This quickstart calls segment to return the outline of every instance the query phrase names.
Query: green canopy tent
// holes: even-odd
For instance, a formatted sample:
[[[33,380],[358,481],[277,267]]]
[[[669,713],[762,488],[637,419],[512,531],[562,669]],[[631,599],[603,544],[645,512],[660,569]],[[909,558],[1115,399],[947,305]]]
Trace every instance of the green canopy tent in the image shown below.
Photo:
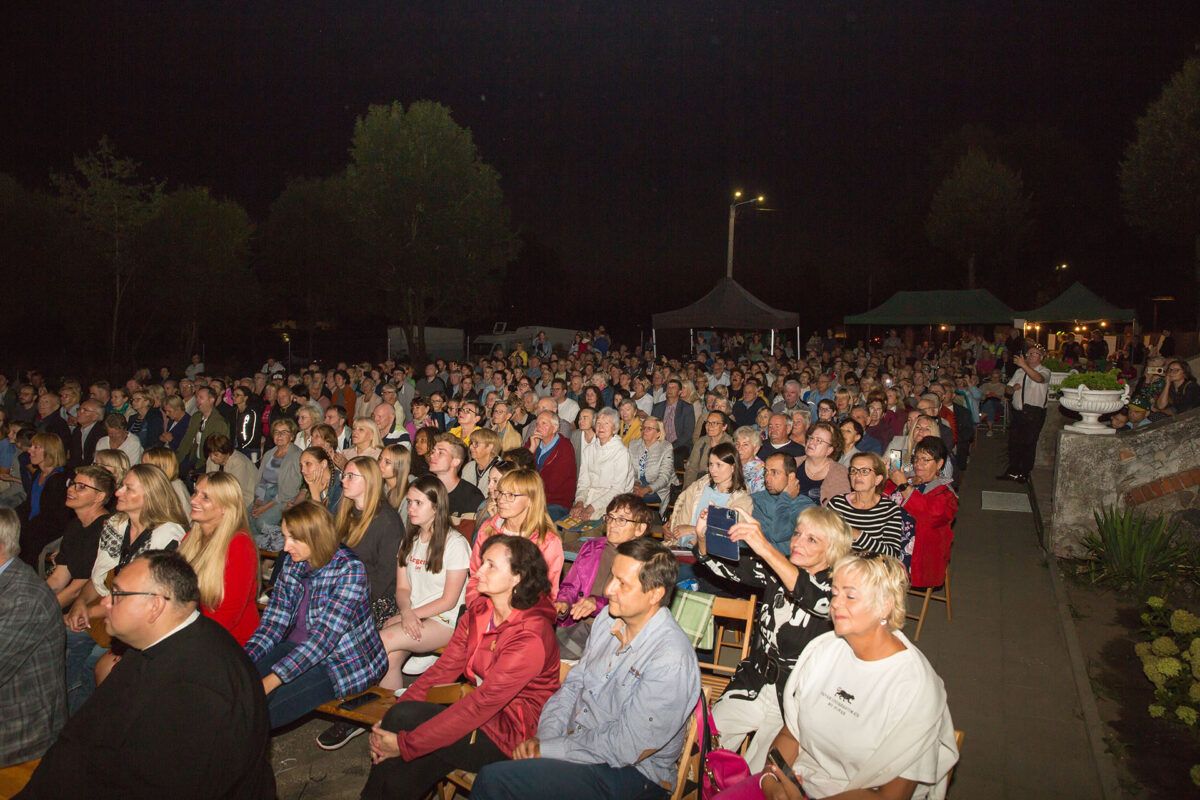
[[[1028,320],[1040,322],[1063,322],[1067,321],[1094,322],[1110,320],[1115,321],[1133,321],[1136,317],[1135,310],[1119,308],[1106,301],[1079,282],[1076,282],[1055,299],[1036,309],[1016,315]]]
[[[843,322],[848,325],[917,325],[1011,323],[1016,315],[1010,308],[985,289],[971,290],[904,291],[898,292],[882,304],[864,313],[844,316]]]

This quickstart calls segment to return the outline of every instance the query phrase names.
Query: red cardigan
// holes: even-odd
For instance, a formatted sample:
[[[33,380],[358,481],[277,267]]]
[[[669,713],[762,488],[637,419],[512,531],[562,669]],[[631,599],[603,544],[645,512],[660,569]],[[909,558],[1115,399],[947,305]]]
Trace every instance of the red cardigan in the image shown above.
[[[202,607],[203,614],[211,618],[231,633],[240,645],[245,645],[258,627],[260,614],[257,605],[257,587],[258,555],[256,546],[246,531],[239,531],[230,542],[224,574],[224,593],[221,605],[214,609]]]
[[[570,440],[560,434],[559,441],[547,455],[542,465],[538,470],[543,482],[547,505],[557,505],[569,509],[574,503],[577,485],[577,473],[574,448]]]
[[[494,607],[490,598],[482,595],[461,615],[452,638],[440,658],[405,691],[398,702],[423,701],[429,688],[458,681],[461,675],[478,688],[413,730],[397,733],[400,754],[407,762],[454,743],[478,728],[505,754],[511,754],[517,744],[535,735],[542,707],[559,686],[559,649],[554,630],[556,612],[548,596],[544,596],[531,609],[515,609],[499,627],[488,631]]]
[[[924,494],[914,489],[906,500],[897,502],[915,519],[915,535],[910,571],[911,586],[919,588],[943,586],[950,558],[953,535],[952,525],[958,509],[958,499],[948,482],[934,487]],[[889,495],[895,491],[896,487],[889,480],[884,491]]]

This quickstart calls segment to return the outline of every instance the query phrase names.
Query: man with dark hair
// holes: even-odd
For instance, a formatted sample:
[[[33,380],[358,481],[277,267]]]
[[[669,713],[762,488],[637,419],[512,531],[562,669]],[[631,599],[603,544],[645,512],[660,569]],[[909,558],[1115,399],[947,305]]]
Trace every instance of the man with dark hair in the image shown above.
[[[106,629],[131,647],[103,683],[70,720],[43,759],[20,798],[103,797],[265,800],[275,797],[275,783],[270,763],[267,703],[256,669],[237,642],[217,623],[200,613],[197,577],[185,558],[175,552],[151,551],[132,560],[115,579],[111,596],[105,599]]]
[[[672,788],[688,721],[700,692],[700,678],[694,649],[670,613],[669,604],[678,569],[669,548],[647,537],[639,537],[619,544],[605,593],[608,604],[597,616],[582,657],[541,711],[537,737],[521,742],[513,752],[513,760],[491,764],[481,769],[471,791],[472,800],[531,800],[569,797],[581,800],[625,800],[629,798],[666,798]]]
[[[752,493],[751,498],[754,504],[753,517],[761,526],[765,536],[772,545],[786,556],[790,556],[790,543],[799,513],[813,504],[812,500],[801,491],[797,474],[797,460],[790,452],[778,452],[768,456],[764,461],[764,490]]]
[[[468,456],[462,441],[452,434],[443,434],[438,437],[428,457],[429,471],[441,481],[447,492],[450,515],[461,516],[474,514],[483,500],[483,495],[474,485],[460,478],[461,469]]]
[[[192,416],[176,454],[181,477],[188,475],[192,470],[202,467],[205,461],[204,443],[211,436],[219,433],[228,437],[230,432],[227,422],[216,410],[216,395],[209,386],[203,386],[196,390],[195,397],[198,410]]]
[[[351,444],[351,432],[347,425],[347,412],[343,406],[335,404],[329,406],[324,415],[324,423],[333,428],[337,438],[334,450],[339,451],[349,448]]]

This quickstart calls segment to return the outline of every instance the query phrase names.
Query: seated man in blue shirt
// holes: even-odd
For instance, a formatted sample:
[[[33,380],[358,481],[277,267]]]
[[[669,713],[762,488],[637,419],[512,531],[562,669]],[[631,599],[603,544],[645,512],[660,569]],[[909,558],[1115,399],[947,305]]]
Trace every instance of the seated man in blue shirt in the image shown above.
[[[605,593],[610,604],[597,616],[581,659],[541,711],[537,736],[518,745],[511,761],[493,763],[481,769],[471,791],[472,800],[560,800],[657,800],[667,797],[672,789],[688,721],[699,697],[700,678],[694,649],[670,613],[669,600],[677,575],[677,564],[666,546],[649,538],[638,538],[619,544]]]
[[[791,554],[790,543],[799,513],[814,503],[807,496],[801,493],[797,476],[797,461],[791,454],[786,452],[778,452],[765,459],[764,472],[765,491],[754,492],[751,496],[754,505],[753,516],[759,523],[768,541],[785,556]]]

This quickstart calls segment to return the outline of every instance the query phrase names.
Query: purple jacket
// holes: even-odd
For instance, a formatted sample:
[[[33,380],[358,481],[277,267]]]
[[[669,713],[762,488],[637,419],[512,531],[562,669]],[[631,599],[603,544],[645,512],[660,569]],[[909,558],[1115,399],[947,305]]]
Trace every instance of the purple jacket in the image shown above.
[[[581,546],[576,559],[560,586],[556,601],[572,605],[590,594],[598,573],[603,552],[609,540],[602,536],[585,541]],[[600,596],[596,601],[596,609],[592,616],[596,615],[608,605],[608,599]],[[574,625],[576,621],[568,616],[557,620],[557,626],[562,627]]]

